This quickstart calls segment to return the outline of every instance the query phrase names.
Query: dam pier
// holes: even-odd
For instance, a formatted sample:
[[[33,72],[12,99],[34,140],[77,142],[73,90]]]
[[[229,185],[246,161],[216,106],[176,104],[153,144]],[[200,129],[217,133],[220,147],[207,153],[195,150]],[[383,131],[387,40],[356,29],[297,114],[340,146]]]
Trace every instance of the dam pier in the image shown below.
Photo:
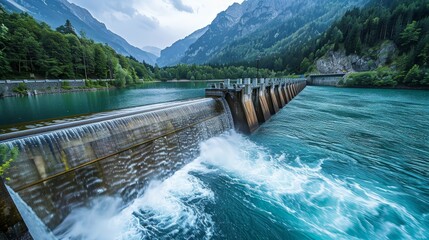
[[[232,81],[229,78],[222,83],[210,84],[206,91],[206,97],[222,98],[226,100],[231,111],[235,128],[239,132],[249,134],[258,129],[259,125],[269,120],[271,116],[275,114],[285,106],[305,88],[307,81],[305,78],[289,79],[248,79],[239,79]]]
[[[187,100],[123,109],[100,114],[94,114],[84,119],[9,133],[0,135],[0,146],[5,147],[10,165],[0,177],[0,196],[6,201],[0,201],[1,209],[10,209],[10,211],[0,211],[1,226],[0,239],[28,239],[27,227],[31,234],[31,226],[16,212],[28,207],[53,234],[60,237],[65,228],[62,224],[70,213],[77,209],[90,206],[92,200],[102,197],[119,197],[125,205],[139,196],[153,179],[164,180],[197,156],[199,143],[234,128],[239,132],[249,134],[257,130],[260,125],[267,121],[302,91],[306,85],[306,79],[248,79],[226,80],[219,83],[209,84],[205,92],[206,98]],[[5,196],[19,196],[20,202],[13,201]]]

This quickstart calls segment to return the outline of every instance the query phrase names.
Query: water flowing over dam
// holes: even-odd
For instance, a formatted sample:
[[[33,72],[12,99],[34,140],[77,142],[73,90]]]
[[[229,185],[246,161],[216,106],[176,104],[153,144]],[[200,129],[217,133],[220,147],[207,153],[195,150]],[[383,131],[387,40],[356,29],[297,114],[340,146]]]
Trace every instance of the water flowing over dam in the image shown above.
[[[73,127],[63,126],[55,126],[58,130],[43,132],[44,128],[36,130],[39,134],[2,142],[11,148],[18,148],[19,155],[7,174],[8,184],[34,211],[49,228],[54,228],[76,207],[85,206],[91,198],[106,195],[120,195],[124,202],[130,201],[137,196],[138,192],[143,190],[149,181],[155,178],[164,179],[196,156],[199,142],[219,134],[233,127],[230,114],[221,99],[202,99],[189,101],[156,105],[115,112],[110,115],[111,120],[89,119],[98,122],[86,124],[81,122],[72,123]],[[19,137],[20,133],[13,133]]]
[[[22,198],[22,204],[18,204],[20,209],[24,205],[31,210],[48,230],[54,230],[55,235],[60,236],[68,231],[63,227],[72,210],[90,206],[93,199],[108,196],[116,196],[126,205],[145,191],[151,181],[165,179],[199,155],[198,145],[202,142],[234,128],[238,131],[249,133],[254,131],[272,115],[268,107],[268,101],[276,112],[295,96],[305,85],[301,83],[266,79],[259,88],[255,79],[252,91],[249,80],[245,79],[244,85],[240,79],[230,90],[226,84],[219,89],[209,88],[206,92],[207,98],[173,102],[118,110],[103,114],[96,114],[74,121],[15,132],[0,135],[1,145],[7,147],[8,151],[18,153],[3,176],[15,202]],[[18,213],[10,225],[22,221]],[[213,90],[224,93],[222,96],[212,96]],[[7,192],[3,186],[2,195]],[[269,101],[265,99],[267,91]],[[11,201],[2,205],[11,205]],[[17,209],[22,212],[27,210]]]

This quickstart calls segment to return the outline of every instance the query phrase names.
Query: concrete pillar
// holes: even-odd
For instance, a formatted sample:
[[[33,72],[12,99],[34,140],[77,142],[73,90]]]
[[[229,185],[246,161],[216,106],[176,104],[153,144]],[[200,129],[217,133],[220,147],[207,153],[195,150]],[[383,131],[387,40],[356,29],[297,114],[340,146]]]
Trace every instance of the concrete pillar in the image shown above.
[[[294,97],[296,97],[298,93],[297,90],[297,84],[296,81],[293,85],[292,89],[293,91]]]
[[[250,85],[251,83],[251,79],[249,78],[245,78],[244,81],[245,86],[246,85]]]
[[[254,102],[255,111],[258,119],[259,124],[261,124],[269,120],[271,116],[271,115],[266,98],[264,85],[262,85],[262,86],[255,89],[253,93],[257,94],[256,98]]]
[[[281,86],[281,90],[283,94],[285,102],[285,104],[288,104],[290,101],[289,97],[287,93],[287,85],[283,79],[282,83],[283,82]]]
[[[247,84],[244,90],[244,93],[242,90],[241,102],[244,112],[245,117],[247,124],[248,130],[247,128],[247,133],[251,133],[254,132],[258,127],[259,129],[259,124],[255,109],[252,100],[252,95],[251,97],[252,92],[252,88],[250,84]],[[250,78],[249,81],[250,83]]]
[[[229,88],[231,86],[231,82],[230,79],[225,79],[224,82],[224,88]]]
[[[280,87],[280,86],[277,81],[274,84],[274,93],[276,97],[277,103],[279,108],[283,108],[285,104],[284,105],[284,100],[281,94]]]
[[[256,88],[258,85],[258,79],[257,78],[253,78],[252,81],[252,87]]]
[[[264,79],[264,83],[261,86],[261,90],[265,96],[265,98],[267,102],[270,113],[270,115],[274,115],[275,113],[272,101],[270,91],[270,87],[268,83],[267,85],[267,79]]]
[[[269,92],[269,94],[271,98],[271,102],[273,109],[274,112],[270,112],[272,113],[272,115],[278,112],[279,110],[279,106],[277,101],[277,97],[276,97],[274,89],[274,85],[271,85],[267,87],[267,89]]]
[[[283,108],[286,104],[285,99],[282,92],[282,87],[279,79],[276,84],[275,90],[274,88],[277,98],[277,103],[278,103],[280,108]]]
[[[290,101],[291,100],[295,97],[294,96],[292,92],[292,90],[291,83],[288,83],[287,88],[288,93],[290,97]]]

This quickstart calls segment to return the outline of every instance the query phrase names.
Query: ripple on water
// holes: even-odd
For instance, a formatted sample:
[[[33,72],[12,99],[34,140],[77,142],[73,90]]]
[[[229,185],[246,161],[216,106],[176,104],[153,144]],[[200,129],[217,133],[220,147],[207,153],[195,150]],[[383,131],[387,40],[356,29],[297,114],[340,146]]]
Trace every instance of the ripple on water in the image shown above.
[[[190,239],[398,239],[426,239],[429,228],[429,207],[428,144],[423,141],[429,134],[427,115],[429,111],[420,107],[429,105],[429,99],[418,93],[357,89],[316,88],[310,87],[249,138],[231,131],[200,144],[200,156],[191,163],[163,182],[155,182],[131,204],[111,211],[95,207],[82,209],[73,213],[70,219],[89,219],[83,224],[69,225],[67,236],[86,238],[85,223],[98,222],[100,226],[113,226],[107,230],[95,227],[107,239],[165,239],[169,238]],[[363,102],[364,106],[354,111],[353,102]],[[396,104],[402,102],[416,101],[412,108],[407,104]],[[115,206],[115,201],[107,206]]]

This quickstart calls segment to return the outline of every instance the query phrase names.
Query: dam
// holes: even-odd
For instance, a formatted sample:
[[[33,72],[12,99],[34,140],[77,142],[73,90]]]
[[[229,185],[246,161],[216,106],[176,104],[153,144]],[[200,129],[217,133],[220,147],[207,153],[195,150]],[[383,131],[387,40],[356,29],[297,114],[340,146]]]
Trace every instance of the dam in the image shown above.
[[[305,88],[306,79],[239,79],[209,84],[205,92],[206,98],[179,101],[118,110],[103,114],[95,114],[85,119],[4,134],[0,135],[0,144],[5,148],[5,155],[10,165],[3,173],[0,194],[5,201],[0,202],[2,209],[12,209],[8,211],[2,211],[0,218],[7,223],[2,226],[1,233],[7,239],[28,236],[27,228],[13,203],[8,196],[10,191],[18,195],[48,229],[58,236],[62,236],[64,228],[59,227],[74,209],[88,206],[92,199],[105,196],[117,196],[126,204],[133,200],[147,188],[150,181],[166,179],[184,166],[198,155],[198,146],[201,142],[216,136],[231,129],[247,134],[255,132],[261,124],[267,121]]]

